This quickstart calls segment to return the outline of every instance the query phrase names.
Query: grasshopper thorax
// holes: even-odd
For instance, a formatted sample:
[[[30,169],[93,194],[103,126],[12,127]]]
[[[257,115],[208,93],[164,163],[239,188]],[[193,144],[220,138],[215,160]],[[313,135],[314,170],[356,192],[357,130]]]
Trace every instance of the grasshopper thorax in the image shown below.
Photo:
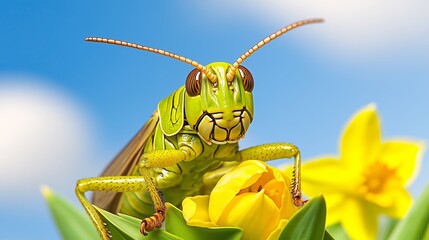
[[[215,62],[206,66],[207,70],[216,77],[214,81],[201,71],[197,69],[192,70],[187,77],[185,86],[186,90],[185,99],[185,115],[188,123],[198,134],[205,142],[209,144],[213,143],[218,144],[235,143],[244,136],[253,118],[253,99],[252,95],[253,85],[253,78],[249,70],[243,66],[239,66],[235,71],[234,77],[230,79],[226,77],[233,65],[223,62]]]

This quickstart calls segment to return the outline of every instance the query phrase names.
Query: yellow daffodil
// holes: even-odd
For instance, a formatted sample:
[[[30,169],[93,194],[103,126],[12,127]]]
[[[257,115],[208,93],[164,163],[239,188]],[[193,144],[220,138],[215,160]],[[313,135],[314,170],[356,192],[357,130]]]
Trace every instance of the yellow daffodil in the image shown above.
[[[371,104],[363,109],[355,115],[347,126],[341,140],[340,151],[341,155],[339,158],[333,157],[325,157],[310,161],[302,165],[302,189],[309,196],[315,196],[321,193],[325,196],[327,204],[327,225],[341,223],[346,231],[352,239],[375,239],[377,232],[379,214],[385,214],[397,219],[405,215],[411,204],[411,197],[405,188],[411,181],[418,167],[422,145],[417,142],[406,140],[398,140],[382,141],[380,124],[375,105]]]
[[[277,239],[280,232],[278,229],[282,229],[286,222],[298,209],[293,203],[290,193],[290,188],[289,179],[282,174],[279,170],[262,162],[250,160],[242,163],[222,177],[209,195],[190,197],[186,198],[183,202],[183,215],[188,225],[207,227],[238,227],[243,229],[243,239],[248,240],[273,239]]]

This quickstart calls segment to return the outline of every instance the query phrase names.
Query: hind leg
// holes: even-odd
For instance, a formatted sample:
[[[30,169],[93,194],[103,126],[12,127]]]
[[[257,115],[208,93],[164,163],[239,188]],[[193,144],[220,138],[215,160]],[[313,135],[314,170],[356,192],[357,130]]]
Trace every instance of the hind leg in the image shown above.
[[[85,192],[90,191],[122,192],[139,191],[144,191],[147,189],[146,182],[144,178],[140,176],[112,176],[110,177],[102,177],[83,179],[78,181],[75,191],[78,198],[97,230],[103,240],[107,240],[111,238],[110,237],[108,230],[104,227],[104,223],[91,203],[85,196]]]

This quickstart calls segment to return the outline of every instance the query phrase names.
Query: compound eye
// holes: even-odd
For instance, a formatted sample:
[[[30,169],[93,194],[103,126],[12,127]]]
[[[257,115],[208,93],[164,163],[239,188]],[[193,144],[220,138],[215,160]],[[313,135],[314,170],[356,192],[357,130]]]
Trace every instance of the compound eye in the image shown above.
[[[185,85],[186,91],[189,96],[197,96],[200,94],[201,88],[201,84],[200,79],[202,78],[201,74],[202,74],[200,70],[196,69],[194,69],[188,74]]]
[[[249,70],[243,66],[240,65],[238,68],[239,71],[241,76],[243,86],[246,91],[251,92],[253,92],[252,91],[254,87],[254,82],[253,77]]]

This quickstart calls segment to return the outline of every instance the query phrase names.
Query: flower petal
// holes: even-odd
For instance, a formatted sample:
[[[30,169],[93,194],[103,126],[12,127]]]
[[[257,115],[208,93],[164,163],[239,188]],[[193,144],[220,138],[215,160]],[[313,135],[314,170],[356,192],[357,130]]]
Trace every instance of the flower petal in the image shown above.
[[[309,198],[323,194],[325,198],[327,207],[327,215],[326,224],[329,225],[339,222],[343,216],[344,201],[347,196],[356,189],[356,186],[360,177],[357,172],[350,170],[347,165],[333,157],[323,157],[318,159],[314,159],[302,164],[301,170],[302,180],[302,190]],[[291,175],[292,168],[288,168],[286,171],[286,175]]]
[[[288,189],[286,189],[286,185],[285,182],[278,181],[275,179],[273,179],[263,186],[263,188],[265,191],[266,195],[272,199],[279,209],[281,208],[283,201],[283,196],[284,191],[288,191]]]
[[[382,212],[387,215],[388,215],[393,218],[403,218],[410,208],[412,204],[412,198],[410,194],[403,188],[398,188],[396,189],[391,189],[387,191],[381,196],[380,195],[378,199],[372,201],[374,202],[382,206],[380,210],[380,212]],[[383,202],[380,204],[380,200],[382,201],[384,199],[388,199],[388,201],[389,205],[383,207]]]
[[[275,230],[271,232],[272,233],[268,236],[267,240],[278,240],[283,229],[286,225],[288,222],[288,220],[286,219],[281,219],[279,222],[279,223]]]
[[[422,143],[412,141],[404,140],[391,140],[393,141],[388,141],[382,144],[379,160],[380,161],[387,165],[389,169],[394,169],[396,174],[403,186],[405,186],[410,183],[413,179],[416,172],[419,168],[422,153],[424,147]]]
[[[368,203],[362,200],[350,198],[346,201],[344,201],[343,216],[341,222],[344,228],[348,234],[352,239],[376,239],[377,232],[378,226],[378,216],[380,213],[373,205]]]
[[[347,210],[344,208],[348,207],[343,203],[346,201],[346,195],[343,195],[345,194],[340,192],[338,193],[334,193],[326,194],[324,195],[326,203],[327,208],[327,212],[326,225],[328,226],[340,222],[343,217],[344,217],[344,212]]]
[[[282,204],[280,208],[280,219],[288,219],[296,213],[300,209],[294,203],[291,193],[291,180],[286,176],[292,176],[293,167],[284,166],[282,171],[274,167],[270,168],[273,172],[275,178],[274,182],[269,183],[265,188],[271,189],[278,188],[277,192],[279,195],[282,191],[281,201]],[[276,181],[276,185],[270,185]],[[284,189],[283,191],[280,190],[280,187]],[[270,196],[269,192],[266,193]],[[276,202],[277,204],[277,198]]]
[[[186,221],[188,225],[193,226],[209,227],[213,227],[218,226],[210,221],[208,210],[209,198],[208,194],[203,196],[199,196],[189,197],[185,198],[182,203],[182,211],[183,217]]]
[[[289,182],[290,180],[285,176],[283,177],[288,180],[285,183],[285,190],[283,191],[282,198],[282,204],[280,210],[280,218],[283,219],[288,219],[292,217],[300,208],[295,205],[294,202],[291,192],[290,184]]]
[[[267,171],[267,165],[259,161],[249,160],[243,162],[238,166],[223,176],[212,191],[210,195],[209,206],[209,215],[212,222],[217,222],[222,213],[233,198],[235,198],[238,192],[239,193],[241,189],[248,187],[257,181],[262,174]]]
[[[351,120],[345,129],[341,142],[341,157],[343,161],[351,167],[358,171],[363,168],[369,163],[375,161],[379,153],[381,144],[381,132],[379,119],[376,112],[376,108],[374,104],[370,104],[358,112]]]
[[[321,194],[325,195],[327,201],[329,202],[327,194],[333,193],[353,191],[353,186],[350,184],[356,183],[359,177],[358,173],[349,169],[343,162],[330,157],[322,157],[324,158],[314,159],[301,165],[302,187],[304,193],[311,197]]]
[[[259,191],[261,192],[240,194],[233,199],[218,220],[217,225],[222,226],[233,226],[243,228],[243,239],[251,240],[266,239],[273,230],[277,227],[279,220],[279,209],[270,197],[265,194],[265,190]]]

